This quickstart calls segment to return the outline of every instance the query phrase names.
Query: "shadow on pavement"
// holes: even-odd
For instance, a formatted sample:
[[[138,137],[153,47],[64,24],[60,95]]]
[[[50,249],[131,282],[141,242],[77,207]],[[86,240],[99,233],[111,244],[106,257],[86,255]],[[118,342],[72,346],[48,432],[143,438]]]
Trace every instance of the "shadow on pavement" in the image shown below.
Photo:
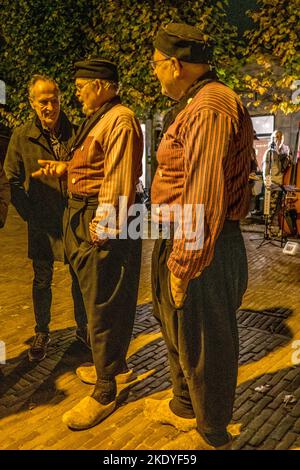
[[[300,397],[300,382],[299,367],[280,368],[274,372],[264,374],[260,373],[262,361],[275,351],[288,345],[292,338],[292,334],[285,322],[293,312],[281,306],[277,306],[264,311],[240,310],[237,315],[240,338],[240,369],[257,364],[257,376],[251,380],[240,383],[237,389],[233,421],[229,429],[235,434],[234,449],[273,449],[281,445],[286,449],[299,445]],[[76,342],[74,336],[74,328],[53,331],[47,359],[37,364],[29,363],[26,352],[9,361],[4,371],[4,379],[1,385],[0,409],[2,417],[46,404],[50,406],[60,403],[69,395],[73,393],[73,387],[68,388],[67,392],[57,388],[57,380],[65,374],[75,370],[82,363],[91,361],[91,353],[80,343]],[[138,306],[134,331],[128,354],[128,365],[139,375],[136,380],[120,389],[119,398],[119,406],[126,404],[130,413],[134,413],[132,406],[136,407],[136,414],[142,412],[143,399],[151,394],[157,397],[171,393],[171,384],[165,344],[156,321],[152,315],[152,307],[149,303]],[[162,424],[147,424],[146,418],[141,417],[145,422],[145,427],[150,426],[154,443],[156,435],[159,442]],[[83,398],[88,386],[82,386],[82,396],[80,390],[76,389],[77,398]],[[99,425],[99,445],[101,446],[101,429]],[[76,380],[75,375],[68,380]],[[284,435],[286,440],[282,441]]]

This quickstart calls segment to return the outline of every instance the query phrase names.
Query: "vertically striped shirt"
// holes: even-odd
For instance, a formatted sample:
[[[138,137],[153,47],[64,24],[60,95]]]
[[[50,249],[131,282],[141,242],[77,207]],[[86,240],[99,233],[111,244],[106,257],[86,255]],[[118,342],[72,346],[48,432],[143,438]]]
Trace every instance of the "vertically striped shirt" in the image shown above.
[[[119,196],[124,196],[128,198],[128,206],[134,203],[136,191],[136,185],[142,172],[143,137],[139,123],[133,112],[122,104],[117,104],[102,116],[90,132],[83,143],[75,152],[68,168],[68,190],[72,193],[83,196],[98,196],[99,205],[97,211],[97,215],[92,224],[95,239],[97,232],[102,230],[101,223],[106,217],[106,205],[112,205],[118,214]],[[117,233],[120,227],[116,227]],[[103,231],[107,232],[104,226]]]
[[[250,196],[248,181],[250,170],[253,139],[253,130],[250,117],[237,95],[229,88],[219,82],[212,82],[203,87],[177,116],[164,135],[158,149],[157,156],[158,164],[151,191],[152,204],[178,204],[183,208],[185,204],[204,204],[204,243],[201,249],[187,251],[187,241],[184,236],[178,240],[174,240],[173,250],[168,261],[168,266],[175,276],[187,280],[199,276],[213,259],[215,243],[222,229],[225,219],[238,220],[247,213]]]

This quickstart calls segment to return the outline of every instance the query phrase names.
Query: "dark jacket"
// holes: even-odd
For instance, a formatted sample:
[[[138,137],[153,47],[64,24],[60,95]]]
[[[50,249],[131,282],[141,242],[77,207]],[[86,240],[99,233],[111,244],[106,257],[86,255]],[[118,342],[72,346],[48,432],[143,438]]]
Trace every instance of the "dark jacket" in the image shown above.
[[[1,163],[0,166],[0,229],[4,226],[7,215],[9,200],[10,202],[10,186],[5,176],[5,174],[2,168]]]
[[[32,173],[40,168],[38,159],[51,160],[56,160],[55,154],[52,149],[47,132],[42,128],[39,120],[36,118],[14,130],[8,148],[4,168],[11,187],[12,202],[23,219],[28,222],[28,257],[36,259],[64,260],[62,241],[62,220],[64,205],[65,186],[63,181],[56,179],[35,179],[31,177]],[[61,146],[60,160],[69,159],[69,149],[74,136],[74,128],[62,111],[59,120],[59,139]]]

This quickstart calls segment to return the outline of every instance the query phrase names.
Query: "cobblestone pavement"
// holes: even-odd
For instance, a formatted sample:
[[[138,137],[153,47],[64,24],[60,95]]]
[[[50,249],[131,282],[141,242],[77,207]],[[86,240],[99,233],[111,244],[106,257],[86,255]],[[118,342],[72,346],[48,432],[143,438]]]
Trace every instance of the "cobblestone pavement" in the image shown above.
[[[1,260],[0,309],[0,339],[6,344],[7,362],[2,368],[0,407],[0,449],[104,449],[108,450],[159,449],[178,434],[174,428],[149,421],[143,415],[144,399],[150,395],[157,398],[170,396],[170,380],[165,347],[157,324],[151,314],[150,271],[151,241],[144,241],[142,269],[138,306],[133,338],[129,352],[129,364],[138,372],[138,379],[131,387],[120,392],[118,409],[102,423],[92,429],[80,432],[73,432],[65,427],[60,417],[83,397],[91,392],[92,387],[81,383],[75,374],[76,366],[91,359],[90,353],[76,341],[70,293],[70,281],[66,266],[56,264],[53,285],[52,339],[47,358],[39,364],[29,363],[27,357],[28,346],[33,336],[33,316],[31,304],[31,263],[26,257],[26,227],[11,207],[7,226],[0,233]],[[299,372],[300,354],[300,299],[299,292],[300,270],[300,258],[284,255],[279,247],[266,243],[257,249],[258,241],[253,241],[254,233],[245,233],[250,272],[249,285],[241,309],[237,314],[240,334],[240,367],[234,414],[230,429],[234,436],[234,448],[245,450],[279,449],[283,450],[300,448],[300,376]]]

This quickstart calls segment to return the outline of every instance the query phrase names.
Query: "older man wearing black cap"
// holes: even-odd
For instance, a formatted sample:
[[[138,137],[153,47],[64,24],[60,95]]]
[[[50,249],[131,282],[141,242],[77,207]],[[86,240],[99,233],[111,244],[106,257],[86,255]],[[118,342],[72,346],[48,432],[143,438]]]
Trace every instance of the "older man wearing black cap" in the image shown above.
[[[126,231],[128,208],[135,202],[137,185],[142,169],[143,138],[139,123],[133,112],[122,104],[118,94],[118,72],[115,64],[102,58],[76,62],[76,93],[87,117],[79,129],[72,148],[73,154],[72,160],[64,165],[57,165],[47,162],[40,162],[44,166],[36,176],[43,174],[61,176],[67,171],[68,185],[68,204],[64,218],[64,234],[66,255],[78,278],[87,312],[93,357],[95,366],[80,367],[76,372],[82,380],[89,383],[96,383],[92,396],[85,397],[80,403],[63,416],[63,422],[73,429],[86,429],[99,423],[115,409],[117,392],[116,383],[130,381],[133,371],[127,369],[126,356],[131,337],[136,307],[139,279],[141,248],[141,240],[131,240]],[[114,215],[117,221],[113,225]]]
[[[145,413],[148,418],[161,423],[174,425],[178,430],[185,431],[163,449],[231,449],[231,438],[226,428],[231,419],[237,378],[238,360],[238,333],[235,315],[247,286],[247,262],[244,244],[239,225],[239,219],[247,214],[250,195],[248,184],[251,162],[253,131],[250,117],[237,95],[222,83],[210,69],[212,50],[204,40],[201,32],[194,26],[172,23],[159,30],[154,42],[155,49],[152,63],[155,74],[161,83],[162,93],[179,102],[167,116],[163,136],[157,152],[158,166],[152,186],[152,204],[169,205],[170,210],[177,205],[188,214],[191,206],[196,227],[203,235],[203,243],[191,245],[189,234],[183,230],[183,236],[176,236],[178,227],[174,224],[174,238],[156,240],[152,262],[152,274],[154,313],[160,324],[167,345],[173,386],[173,398],[166,400],[146,400]],[[194,216],[198,207],[203,209],[202,216],[198,219]],[[162,213],[159,221],[166,222]]]

